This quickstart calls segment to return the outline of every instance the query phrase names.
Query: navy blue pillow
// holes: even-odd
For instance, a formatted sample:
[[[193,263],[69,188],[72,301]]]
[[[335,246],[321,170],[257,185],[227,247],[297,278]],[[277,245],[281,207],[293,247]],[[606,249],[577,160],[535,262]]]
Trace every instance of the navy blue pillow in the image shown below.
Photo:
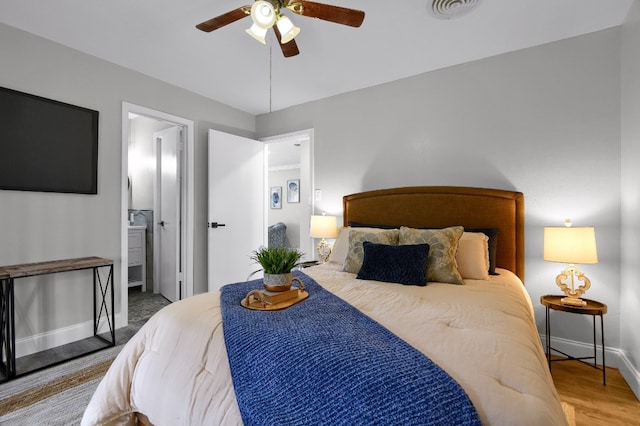
[[[427,260],[429,249],[429,244],[405,245],[394,246],[369,242],[363,242],[363,248],[364,254],[362,267],[357,275],[357,279],[362,279],[396,283],[407,285],[427,286]]]

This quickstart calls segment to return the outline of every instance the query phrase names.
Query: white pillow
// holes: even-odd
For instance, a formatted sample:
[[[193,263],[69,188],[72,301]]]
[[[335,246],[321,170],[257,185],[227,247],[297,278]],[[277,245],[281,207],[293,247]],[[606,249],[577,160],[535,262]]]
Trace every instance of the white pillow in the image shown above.
[[[348,253],[349,245],[349,227],[343,227],[338,230],[338,235],[334,243],[332,250],[328,259],[328,262],[340,264],[342,266],[345,260]]]
[[[349,252],[349,238],[350,230],[354,229],[358,231],[370,233],[377,233],[389,230],[387,229],[379,228],[361,227],[351,228],[353,227],[344,227],[339,229],[339,233],[334,245],[328,261],[334,263],[344,266],[344,263]]]
[[[456,261],[458,265],[458,270],[463,279],[470,279],[485,280],[489,279],[488,269],[489,271],[488,236],[483,233],[475,232],[464,232],[458,243],[458,249],[456,255]]]

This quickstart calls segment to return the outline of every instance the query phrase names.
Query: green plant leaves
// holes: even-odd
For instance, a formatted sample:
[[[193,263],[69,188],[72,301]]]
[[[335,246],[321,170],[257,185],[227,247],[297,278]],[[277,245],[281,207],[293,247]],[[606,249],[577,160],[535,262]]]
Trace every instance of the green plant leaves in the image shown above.
[[[251,259],[255,261],[261,265],[265,273],[272,274],[278,274],[287,273],[297,266],[304,253],[303,253],[296,249],[281,247],[272,247],[268,248],[262,247],[252,253]]]

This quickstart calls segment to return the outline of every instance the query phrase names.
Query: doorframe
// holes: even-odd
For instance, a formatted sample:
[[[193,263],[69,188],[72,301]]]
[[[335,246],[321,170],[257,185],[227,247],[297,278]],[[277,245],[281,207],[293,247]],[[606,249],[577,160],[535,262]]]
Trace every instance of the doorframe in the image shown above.
[[[182,199],[180,208],[182,213],[181,233],[183,242],[182,261],[184,270],[183,279],[184,297],[193,296],[193,282],[194,270],[193,259],[195,210],[194,205],[194,166],[195,128],[194,121],[138,105],[122,101],[121,168],[121,207],[120,211],[121,221],[121,304],[120,308],[122,327],[128,326],[128,213],[128,149],[130,133],[129,114],[137,114],[150,118],[174,123],[183,126],[186,132],[184,139],[181,173],[182,173]]]
[[[272,143],[289,142],[308,140],[309,158],[308,157],[309,176],[301,176],[301,179],[308,179],[309,183],[309,216],[303,221],[301,221],[301,243],[303,229],[309,229],[311,215],[315,214],[315,195],[314,144],[314,129],[310,128],[278,135],[261,138],[257,139],[265,144],[265,152],[268,148],[268,144]],[[268,159],[268,155],[265,155],[265,197],[266,201],[264,206],[265,230],[265,241],[267,241],[267,220],[269,212],[269,206]],[[309,235],[307,247],[301,247],[301,251],[305,252],[310,259],[313,259],[315,250],[313,237],[312,239]]]

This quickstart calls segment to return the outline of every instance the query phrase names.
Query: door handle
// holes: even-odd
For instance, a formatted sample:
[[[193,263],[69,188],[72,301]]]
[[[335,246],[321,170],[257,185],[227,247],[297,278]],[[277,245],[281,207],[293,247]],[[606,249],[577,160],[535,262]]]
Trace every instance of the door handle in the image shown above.
[[[164,221],[161,221],[157,223],[162,227],[166,226],[165,225],[165,222]]]
[[[216,222],[212,222],[211,224],[210,222],[210,227],[215,229],[216,228],[220,227],[224,227],[227,225]]]

